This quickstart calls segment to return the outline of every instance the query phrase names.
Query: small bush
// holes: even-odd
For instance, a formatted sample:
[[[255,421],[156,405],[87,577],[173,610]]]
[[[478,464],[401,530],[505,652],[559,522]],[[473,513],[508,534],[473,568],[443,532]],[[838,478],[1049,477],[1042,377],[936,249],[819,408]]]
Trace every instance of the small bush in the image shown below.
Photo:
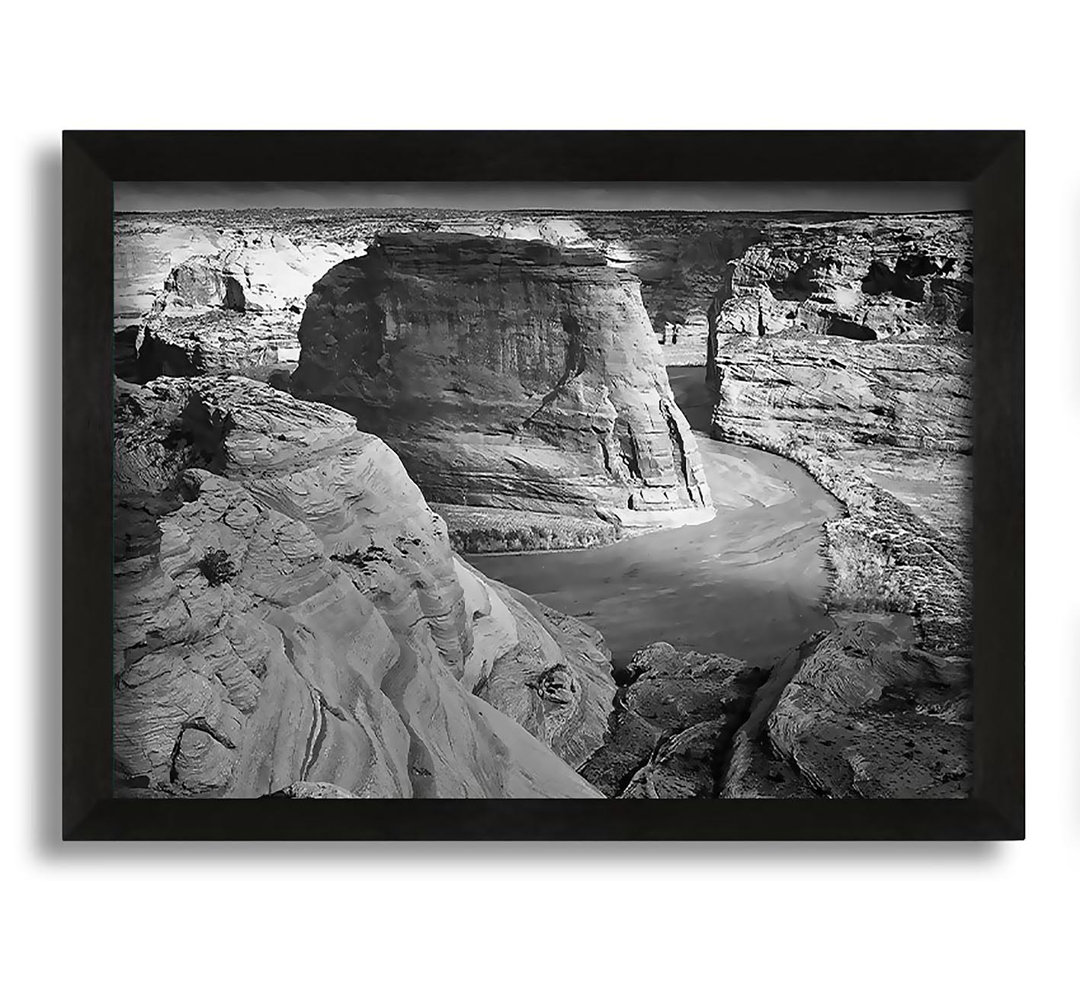
[[[216,586],[229,581],[235,577],[237,572],[227,552],[221,549],[207,551],[197,564],[200,571],[211,586]]]
[[[833,522],[828,529],[828,553],[833,572],[830,602],[835,608],[854,611],[889,611],[910,613],[913,609],[913,602],[892,553],[885,547],[856,530],[845,530],[848,526]]]

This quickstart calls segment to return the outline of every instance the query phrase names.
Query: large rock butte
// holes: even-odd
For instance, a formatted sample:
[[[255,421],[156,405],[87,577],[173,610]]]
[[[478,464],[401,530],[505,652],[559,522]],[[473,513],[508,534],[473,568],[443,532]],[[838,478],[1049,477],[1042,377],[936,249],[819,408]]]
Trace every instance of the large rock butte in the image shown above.
[[[356,416],[360,427],[379,435],[400,454],[409,472],[431,502],[615,519],[623,523],[682,523],[710,518],[712,508],[693,437],[672,396],[660,351],[642,303],[639,282],[630,273],[608,267],[602,254],[589,250],[560,249],[543,243],[435,233],[383,235],[364,257],[339,264],[314,286],[300,327],[301,359],[291,385],[295,395],[325,401]]]
[[[328,785],[357,796],[594,796],[598,793],[573,770],[601,744],[613,696],[609,657],[598,633],[480,575],[452,554],[442,520],[431,512],[394,453],[377,438],[357,431],[352,417],[242,378],[206,377],[194,379],[159,378],[142,387],[117,383],[115,495],[116,502],[115,762],[119,786],[146,794],[253,796],[278,792],[323,795]]]

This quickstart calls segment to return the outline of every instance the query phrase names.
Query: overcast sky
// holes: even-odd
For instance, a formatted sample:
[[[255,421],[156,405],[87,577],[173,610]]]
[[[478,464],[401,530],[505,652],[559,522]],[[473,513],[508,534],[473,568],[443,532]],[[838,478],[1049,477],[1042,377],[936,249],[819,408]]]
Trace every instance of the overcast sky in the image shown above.
[[[920,212],[970,208],[970,188],[964,183],[917,182],[888,184],[868,183],[820,184],[674,183],[660,184],[616,183],[601,185],[590,183],[417,183],[299,184],[184,182],[125,182],[114,185],[114,203],[117,211],[164,211],[191,208],[298,207],[323,208],[350,207],[382,208],[547,209],[741,211],[831,210],[835,211]]]

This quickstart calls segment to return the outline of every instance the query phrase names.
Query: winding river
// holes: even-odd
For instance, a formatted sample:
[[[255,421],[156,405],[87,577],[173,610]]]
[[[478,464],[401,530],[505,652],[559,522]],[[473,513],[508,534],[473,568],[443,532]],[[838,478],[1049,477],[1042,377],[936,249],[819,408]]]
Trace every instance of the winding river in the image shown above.
[[[558,552],[474,555],[467,557],[479,570],[599,629],[612,651],[614,666],[624,666],[638,648],[658,640],[738,657],[757,665],[767,666],[817,629],[829,627],[821,604],[828,578],[821,552],[821,523],[840,512],[838,502],[796,464],[761,451],[714,441],[708,435],[710,406],[702,367],[669,367],[668,372],[673,392],[695,433],[717,514],[711,522],[651,533],[594,549]]]

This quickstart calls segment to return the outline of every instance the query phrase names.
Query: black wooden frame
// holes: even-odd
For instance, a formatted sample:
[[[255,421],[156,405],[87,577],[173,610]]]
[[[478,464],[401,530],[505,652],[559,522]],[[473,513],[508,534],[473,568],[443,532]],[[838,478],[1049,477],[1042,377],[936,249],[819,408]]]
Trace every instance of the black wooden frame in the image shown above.
[[[1024,132],[115,132],[65,132],[63,142],[63,710],[62,834],[65,839],[693,840],[824,839],[1019,839],[1023,837],[1024,181]],[[113,181],[158,181],[840,181],[965,181],[973,184],[975,221],[975,483],[974,488],[975,786],[970,800],[464,801],[116,800],[111,793],[112,501],[112,235]]]

